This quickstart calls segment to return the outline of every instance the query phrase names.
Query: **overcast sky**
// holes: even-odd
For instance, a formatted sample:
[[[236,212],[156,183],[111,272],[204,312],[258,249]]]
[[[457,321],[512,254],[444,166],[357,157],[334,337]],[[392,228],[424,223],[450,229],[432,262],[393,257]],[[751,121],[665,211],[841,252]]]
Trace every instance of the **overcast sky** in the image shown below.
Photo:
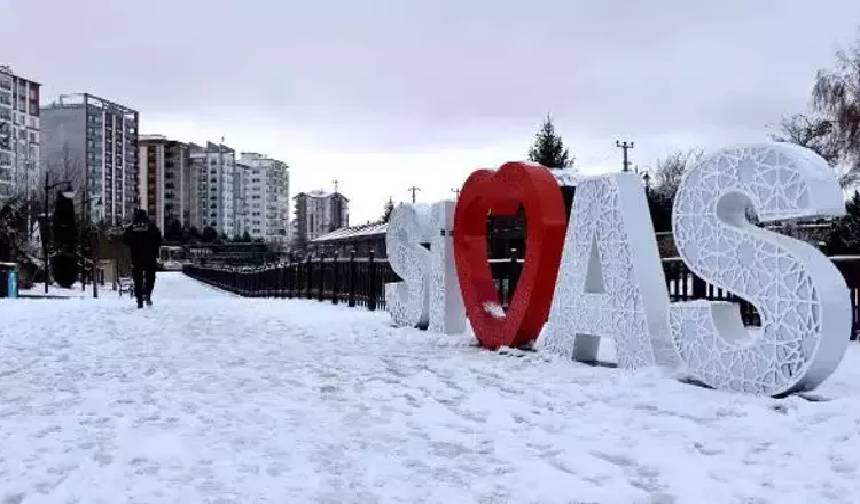
[[[449,196],[473,169],[524,157],[543,116],[550,111],[580,170],[589,173],[620,169],[621,157],[614,140],[635,140],[632,161],[645,168],[674,149],[767,139],[770,124],[807,106],[815,71],[832,64],[834,52],[857,39],[860,7],[858,0],[776,1],[565,1],[453,0],[449,1],[131,0],[0,0],[0,62],[43,84],[43,104],[60,93],[88,91],[141,111],[141,133],[160,133],[187,141],[218,140],[222,135],[235,150],[263,152],[291,164],[291,192],[331,187],[334,178],[352,202],[352,223],[378,218],[388,197],[407,201],[409,185],[420,185],[419,200],[430,201]]]

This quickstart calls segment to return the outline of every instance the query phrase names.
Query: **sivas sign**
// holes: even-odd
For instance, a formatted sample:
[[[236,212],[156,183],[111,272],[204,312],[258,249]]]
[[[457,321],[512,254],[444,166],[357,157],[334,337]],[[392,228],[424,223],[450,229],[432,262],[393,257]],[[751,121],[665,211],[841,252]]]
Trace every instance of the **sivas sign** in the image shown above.
[[[673,211],[673,229],[678,252],[691,271],[707,281],[753,303],[761,317],[761,328],[745,328],[736,303],[705,301],[670,303],[644,190],[636,174],[620,173],[579,179],[566,231],[563,198],[554,177],[540,165],[511,161],[496,171],[478,170],[467,179],[455,208],[448,200],[429,207],[403,204],[394,210],[386,239],[392,267],[405,281],[386,285],[386,300],[396,324],[452,333],[464,329],[467,317],[481,346],[491,349],[535,343],[538,349],[581,361],[595,361],[601,338],[614,339],[619,367],[632,369],[651,366],[685,369],[699,381],[722,390],[774,395],[811,390],[827,378],[841,361],[851,334],[851,299],[843,277],[828,258],[808,244],[755,226],[746,219],[750,209],[763,221],[844,214],[843,195],[828,163],[807,149],[785,144],[765,144],[722,149],[685,173],[676,195]],[[487,215],[514,215],[521,207],[526,215],[526,251],[522,273],[507,311],[502,310],[487,259]]]

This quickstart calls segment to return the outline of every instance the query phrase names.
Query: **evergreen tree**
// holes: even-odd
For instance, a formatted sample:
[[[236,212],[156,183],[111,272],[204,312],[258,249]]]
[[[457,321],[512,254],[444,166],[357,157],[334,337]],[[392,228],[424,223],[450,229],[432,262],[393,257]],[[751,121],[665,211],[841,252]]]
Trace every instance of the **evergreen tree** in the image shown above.
[[[855,190],[852,197],[846,204],[846,215],[842,216],[836,223],[832,230],[827,243],[827,254],[832,255],[841,255],[856,254],[860,253],[860,192]]]
[[[201,241],[205,243],[211,243],[215,242],[218,238],[218,234],[216,230],[212,227],[206,226],[203,230],[201,238]]]
[[[62,287],[70,288],[78,277],[77,256],[76,252],[78,239],[74,203],[71,199],[64,196],[62,192],[58,192],[56,199],[53,224],[54,245],[56,250],[52,260],[52,268],[55,281]]]
[[[572,167],[575,159],[564,145],[561,136],[556,134],[554,125],[551,116],[548,115],[542,125],[535,137],[535,141],[529,152],[529,160],[535,162],[552,169],[563,169]]]
[[[384,212],[381,221],[384,223],[388,223],[394,208],[394,206],[392,198],[389,198],[384,207]]]
[[[250,235],[248,231],[246,230],[245,230],[241,238],[241,241],[246,242],[251,242],[252,240]]]
[[[168,221],[163,232],[164,241],[170,243],[174,243],[181,242],[183,238],[183,228],[181,222],[175,218]]]

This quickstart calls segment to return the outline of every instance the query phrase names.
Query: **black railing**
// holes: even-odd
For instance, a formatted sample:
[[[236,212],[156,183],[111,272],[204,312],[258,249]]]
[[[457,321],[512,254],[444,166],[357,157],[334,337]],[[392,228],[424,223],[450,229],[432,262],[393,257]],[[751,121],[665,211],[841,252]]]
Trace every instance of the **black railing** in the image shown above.
[[[347,257],[317,257],[280,265],[257,267],[213,267],[186,266],[183,270],[186,275],[219,288],[247,297],[302,298],[365,307],[370,310],[385,309],[384,283],[400,281],[399,277],[392,271],[387,259],[376,259],[372,253],[366,258],[357,258],[354,253]],[[672,302],[701,299],[739,302],[744,325],[760,326],[760,317],[754,306],[735,295],[706,282],[689,271],[680,258],[662,259],[668,294]],[[523,267],[523,262],[514,251],[508,259],[490,259],[490,266],[502,307],[507,310]],[[831,259],[844,276],[851,293],[853,324],[853,335],[860,333],[860,257],[832,257]]]
[[[329,301],[334,304],[344,303],[351,307],[362,306],[372,311],[385,308],[384,283],[398,281],[399,277],[392,271],[386,259],[377,259],[372,252],[369,257],[359,258],[352,254],[348,257],[318,257],[274,266],[252,267],[228,267],[214,268],[189,265],[182,268],[185,274],[200,281],[239,295],[249,297],[296,298],[315,299],[321,301]]]

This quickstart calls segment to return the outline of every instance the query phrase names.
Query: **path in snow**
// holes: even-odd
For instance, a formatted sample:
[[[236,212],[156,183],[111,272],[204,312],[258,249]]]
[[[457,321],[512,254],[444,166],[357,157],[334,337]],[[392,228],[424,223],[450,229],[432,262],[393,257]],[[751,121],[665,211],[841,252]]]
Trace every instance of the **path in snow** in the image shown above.
[[[387,315],[311,301],[240,299],[174,274],[159,275],[154,309],[140,311],[108,292],[102,300],[0,301],[0,503],[151,503],[446,502],[753,503],[860,502],[860,346],[852,344],[839,370],[818,392],[832,401],[812,402],[796,397],[780,400],[727,394],[674,382],[654,370],[637,374],[564,362],[536,353],[504,355],[475,348],[469,336],[449,337],[389,327]]]

